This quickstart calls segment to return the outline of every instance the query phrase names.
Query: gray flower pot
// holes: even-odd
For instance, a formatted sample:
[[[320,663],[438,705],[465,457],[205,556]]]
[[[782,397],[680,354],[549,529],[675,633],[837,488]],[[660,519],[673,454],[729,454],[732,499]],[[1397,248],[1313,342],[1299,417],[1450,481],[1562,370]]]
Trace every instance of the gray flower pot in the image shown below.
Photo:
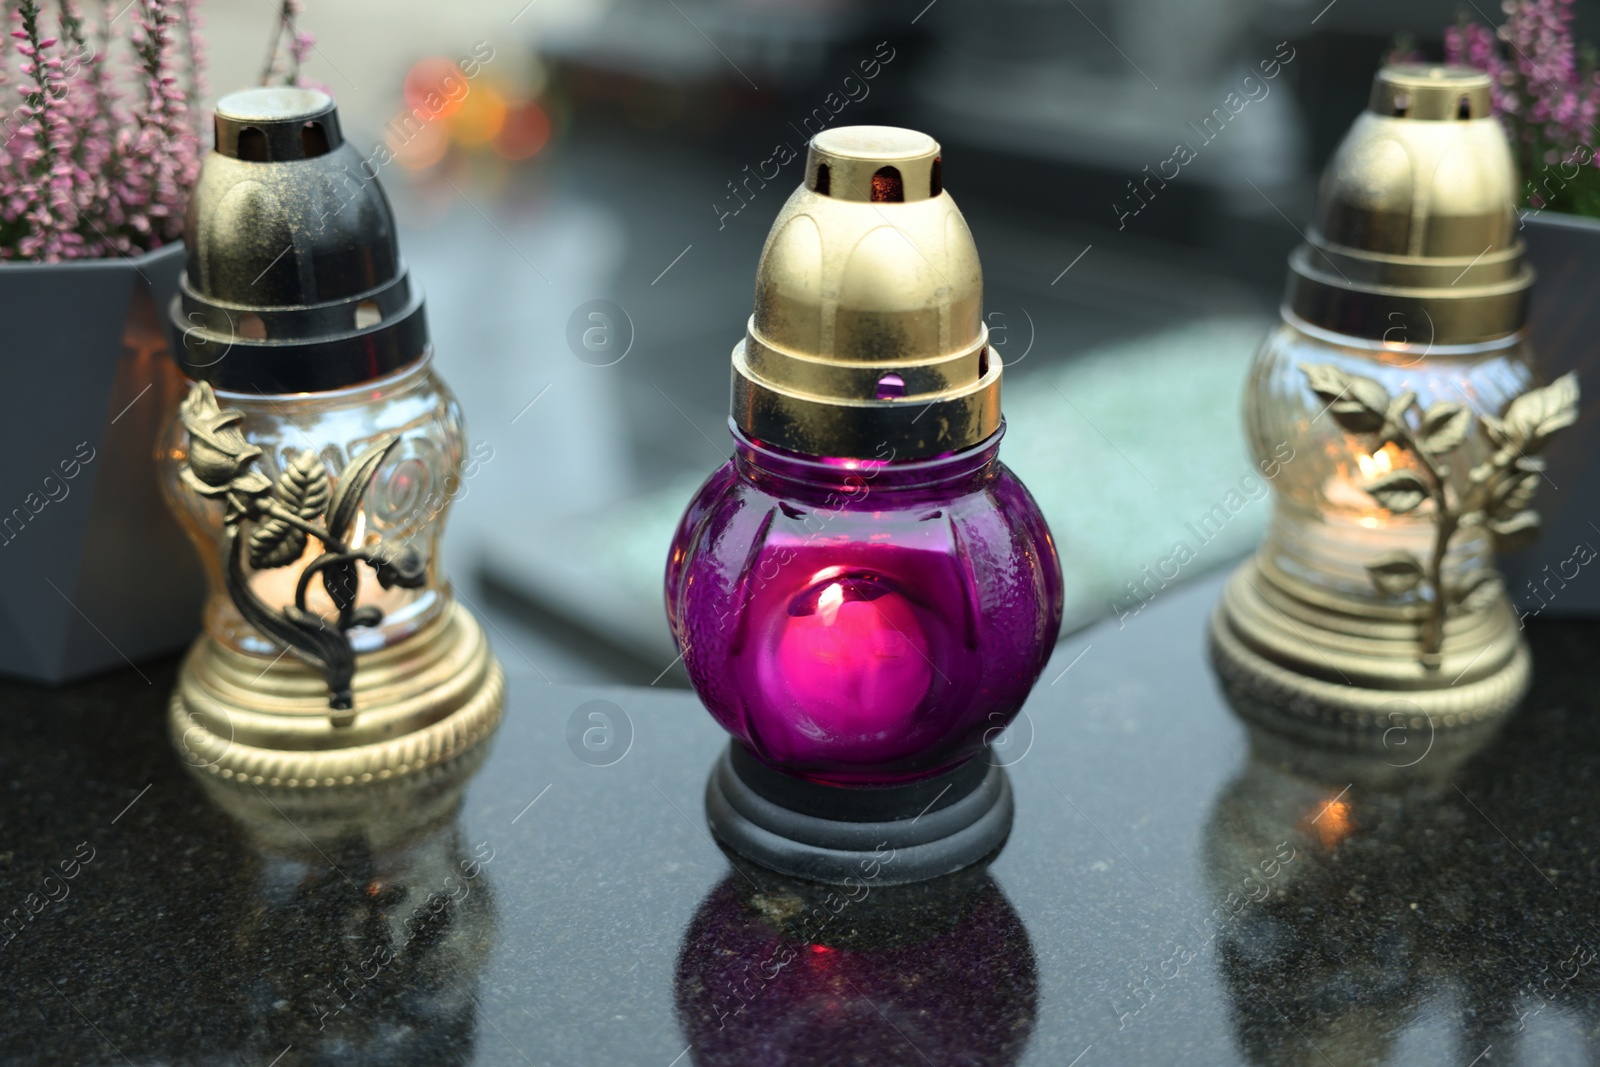
[[[1531,336],[1543,375],[1549,381],[1569,371],[1577,371],[1583,396],[1578,423],[1554,436],[1546,451],[1548,481],[1541,488],[1535,504],[1543,519],[1543,533],[1531,546],[1501,560],[1510,593],[1524,619],[1600,614],[1600,445],[1600,221],[1544,211],[1524,218],[1528,257],[1538,274],[1533,290],[1530,321]]]
[[[0,379],[0,609],[0,673],[56,684],[182,648],[198,629],[204,581],[195,552],[164,503],[156,477],[155,450],[159,430],[183,393],[184,381],[170,355],[163,316],[184,266],[184,246],[176,244],[142,256],[46,264],[0,263],[0,320],[6,324],[6,355]]]

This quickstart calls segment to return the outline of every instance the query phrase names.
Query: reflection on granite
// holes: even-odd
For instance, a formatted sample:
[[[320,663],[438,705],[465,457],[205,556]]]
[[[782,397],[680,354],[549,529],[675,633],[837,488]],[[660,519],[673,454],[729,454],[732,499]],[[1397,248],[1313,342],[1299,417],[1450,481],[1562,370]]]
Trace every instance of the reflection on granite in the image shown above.
[[[1006,754],[1018,808],[1011,838],[987,867],[926,886],[849,888],[853,903],[731,863],[705,834],[702,790],[726,737],[689,694],[648,689],[565,689],[513,672],[507,719],[481,765],[395,791],[287,797],[213,792],[180,764],[162,729],[173,664],[148,665],[61,691],[0,684],[7,729],[0,774],[0,1064],[241,1064],[400,1063],[701,1065],[826,1063],[1043,1064],[1416,1064],[1593,1063],[1600,1039],[1595,799],[1600,781],[1600,623],[1531,624],[1537,681],[1524,709],[1497,733],[1454,748],[1409,732],[1373,754],[1332,753],[1247,725],[1224,703],[1204,657],[1205,622],[1221,578],[1162,593],[1136,620],[1094,628],[1059,647]],[[594,699],[608,700],[632,745],[604,766],[568,741],[568,727]]]
[[[1575,628],[1535,633],[1547,687],[1507,728],[1458,742],[1422,735],[1386,754],[1331,753],[1251,727],[1249,762],[1218,796],[1206,831],[1205,852],[1213,898],[1222,900],[1255,857],[1286,841],[1301,856],[1259,901],[1248,904],[1219,940],[1219,969],[1230,996],[1239,1044],[1251,1063],[1303,1064],[1307,1045],[1335,1063],[1413,1063],[1418,1040],[1453,1050],[1463,1064],[1491,1050],[1488,1062],[1545,1062],[1561,1045],[1593,1051],[1600,1028],[1600,988],[1591,971],[1600,960],[1593,815],[1598,733],[1592,707],[1551,706],[1551,668],[1576,651]]]
[[[1026,1046],[1037,1008],[1037,968],[1025,927],[984,864],[925,884],[877,887],[869,876],[851,887],[819,887],[755,869],[738,859],[735,871],[704,898],[685,932],[675,980],[678,1015],[698,1065],[804,1064],[1014,1064]]]
[[[256,1047],[291,1046],[302,1063],[472,1063],[478,1026],[473,1002],[477,971],[495,937],[494,904],[485,863],[493,859],[492,848],[469,849],[458,827],[450,824],[398,851],[374,854],[360,840],[323,850],[327,858],[263,854],[253,866],[254,896],[229,942],[250,961],[225,992],[228,1004],[213,1021],[250,1034]]]
[[[89,856],[48,913],[29,917],[32,886],[25,880],[13,890],[5,947],[11,992],[28,1010],[1,1026],[0,1057],[9,1062],[264,1062],[291,1048],[294,1063],[472,1063],[477,1027],[472,997],[479,969],[496,935],[489,845],[470,846],[456,819],[472,764],[463,760],[428,778],[373,790],[265,791],[203,782],[203,793],[173,775],[183,773],[173,755],[126,808],[108,807],[72,853],[63,851],[73,832],[37,853]],[[111,698],[116,683],[104,681],[41,702],[26,713],[50,735],[48,713],[123,710],[142,716],[164,701],[126,687],[129,702]],[[48,835],[79,802],[72,773],[42,787],[56,794],[28,812]],[[55,738],[61,748],[34,752],[70,768],[74,755],[89,755],[67,730]],[[40,1022],[72,1022],[92,1022],[71,1038],[41,1040]],[[12,876],[21,826],[8,823],[7,874]],[[174,823],[203,826],[204,837],[172,832]],[[135,768],[154,754],[132,746]],[[52,896],[51,879],[35,875],[41,893]],[[96,878],[115,879],[110,895]],[[34,1025],[13,1033],[23,1017]]]
[[[480,749],[423,777],[381,783],[376,789],[265,790],[204,778],[211,799],[238,821],[251,847],[251,888],[256,907],[245,914],[233,939],[263,965],[235,994],[245,1016],[272,1020],[260,1043],[293,1047],[305,1063],[471,1063],[476,1039],[474,995],[478,972],[496,937],[495,899],[488,870],[496,851],[486,840],[470,847],[457,820],[465,784],[482,760]]]

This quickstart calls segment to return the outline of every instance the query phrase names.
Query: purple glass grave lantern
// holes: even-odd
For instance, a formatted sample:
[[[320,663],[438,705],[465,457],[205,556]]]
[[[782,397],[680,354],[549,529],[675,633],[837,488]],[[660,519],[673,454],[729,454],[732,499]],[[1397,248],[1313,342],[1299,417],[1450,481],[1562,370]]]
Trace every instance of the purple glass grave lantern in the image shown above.
[[[708,480],[690,504],[674,540],[666,576],[667,614],[694,686],[711,713],[735,739],[708,783],[708,820],[724,844],[784,873],[831,883],[881,865],[880,881],[912,881],[959,869],[996,849],[1009,831],[1012,807],[1004,769],[979,755],[1017,714],[1056,641],[1062,609],[1061,576],[1050,532],[1029,493],[999,461],[1001,367],[981,319],[982,278],[975,246],[959,211],[941,186],[939,145],[924,134],[887,127],[849,127],[823,132],[809,146],[805,183],[790,197],[771,230],[758,269],[755,312],[732,358],[734,457]]]

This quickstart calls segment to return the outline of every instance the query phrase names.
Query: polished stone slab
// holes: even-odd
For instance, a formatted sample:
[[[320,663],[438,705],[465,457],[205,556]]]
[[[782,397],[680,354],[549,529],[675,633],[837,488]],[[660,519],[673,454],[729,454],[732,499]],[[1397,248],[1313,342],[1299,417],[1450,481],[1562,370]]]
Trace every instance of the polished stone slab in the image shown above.
[[[1595,623],[1533,624],[1537,684],[1525,708],[1502,732],[1463,749],[1425,731],[1396,731],[1386,749],[1359,758],[1309,750],[1244,724],[1226,707],[1204,657],[1203,626],[1221,579],[1163,591],[1140,614],[1092,628],[1061,645],[1017,725],[989,757],[1008,763],[1017,809],[1012,837],[989,867],[924,886],[862,885],[832,894],[731,864],[705,833],[702,790],[725,737],[686,691],[561,689],[513,669],[508,717],[482,765],[393,795],[276,806],[249,792],[213,797],[176,761],[160,727],[174,664],[147,665],[68,690],[0,688],[8,732],[0,761],[0,1023],[0,1063],[310,1064],[314,1063],[671,1064],[1413,1064],[1590,1063],[1600,1042],[1596,814],[1600,735]]]

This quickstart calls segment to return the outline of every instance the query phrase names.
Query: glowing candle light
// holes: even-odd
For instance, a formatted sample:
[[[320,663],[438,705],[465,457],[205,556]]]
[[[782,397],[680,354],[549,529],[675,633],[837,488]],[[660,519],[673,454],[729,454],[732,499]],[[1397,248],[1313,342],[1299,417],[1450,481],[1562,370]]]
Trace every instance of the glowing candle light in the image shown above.
[[[856,577],[829,581],[794,598],[773,651],[762,659],[763,683],[792,702],[796,732],[825,736],[834,742],[871,743],[905,731],[934,678],[927,641],[909,601],[876,579]]]

